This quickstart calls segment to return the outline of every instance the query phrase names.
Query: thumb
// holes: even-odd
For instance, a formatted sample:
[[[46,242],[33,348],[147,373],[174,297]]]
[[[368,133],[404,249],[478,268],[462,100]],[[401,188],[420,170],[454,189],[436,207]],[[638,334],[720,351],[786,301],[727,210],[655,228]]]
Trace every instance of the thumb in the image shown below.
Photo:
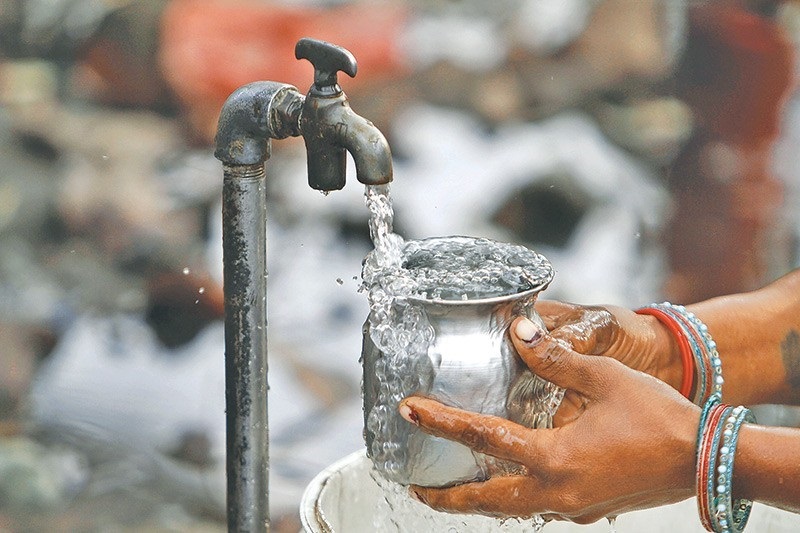
[[[525,317],[518,317],[510,327],[510,335],[516,351],[534,374],[561,387],[576,391],[587,396],[592,396],[597,389],[599,383],[606,381],[604,377],[610,360],[604,357],[596,357],[584,355],[572,350],[566,341],[554,338],[539,326]]]

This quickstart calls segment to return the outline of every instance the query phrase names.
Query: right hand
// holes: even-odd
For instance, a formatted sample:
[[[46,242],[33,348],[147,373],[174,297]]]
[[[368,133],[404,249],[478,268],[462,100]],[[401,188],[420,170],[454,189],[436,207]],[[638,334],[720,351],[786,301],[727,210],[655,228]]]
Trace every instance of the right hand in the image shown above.
[[[399,405],[400,415],[430,434],[459,442],[476,451],[525,466],[523,473],[492,477],[487,480],[444,488],[410,487],[417,498],[435,509],[460,513],[475,513],[499,517],[541,515],[582,523],[591,523],[603,517],[682,500],[694,495],[695,443],[700,410],[662,382],[608,358],[588,357],[569,348],[564,343],[541,331],[530,321],[518,317],[509,330],[517,353],[534,373],[585,398],[585,408],[571,421],[551,429],[530,429],[498,417],[468,412],[422,397],[405,398]]]

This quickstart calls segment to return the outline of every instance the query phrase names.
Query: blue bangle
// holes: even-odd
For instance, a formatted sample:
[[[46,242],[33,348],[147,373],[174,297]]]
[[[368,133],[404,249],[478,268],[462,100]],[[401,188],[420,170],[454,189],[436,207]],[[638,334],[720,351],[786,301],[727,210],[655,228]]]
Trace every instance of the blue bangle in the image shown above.
[[[719,464],[717,468],[716,505],[712,514],[716,517],[720,526],[719,533],[741,533],[747,524],[752,506],[752,501],[744,499],[733,500],[732,491],[732,485],[735,453],[738,441],[739,432],[743,423],[755,423],[755,418],[751,411],[743,406],[736,407],[729,417],[725,420],[722,445],[719,450]]]
[[[711,446],[707,473],[706,477],[707,489],[707,504],[712,522],[713,531],[720,533],[728,530],[723,528],[718,517],[716,512],[717,508],[716,482],[717,462],[719,445],[723,435],[725,424],[722,422],[727,420],[734,408],[728,405],[723,412],[720,418],[720,423],[716,425]]]

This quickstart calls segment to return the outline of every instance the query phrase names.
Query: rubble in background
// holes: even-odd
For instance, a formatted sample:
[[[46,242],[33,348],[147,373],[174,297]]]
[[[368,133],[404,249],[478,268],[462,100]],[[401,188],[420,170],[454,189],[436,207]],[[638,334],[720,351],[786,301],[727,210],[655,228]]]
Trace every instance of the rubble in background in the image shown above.
[[[293,83],[303,91],[311,80],[310,66],[292,57],[295,39],[308,33],[350,47],[361,65],[356,79],[339,78],[354,107],[386,132],[394,153],[396,230],[408,238],[464,233],[523,243],[549,256],[558,274],[546,297],[634,306],[663,298],[669,261],[662,236],[675,203],[668,175],[707,124],[696,103],[676,95],[673,75],[681,66],[692,29],[686,3],[655,0],[505,0],[497,3],[412,0],[405,2],[265,2],[33,0],[0,15],[5,59],[0,65],[0,344],[0,476],[26,491],[0,486],[0,528],[161,530],[222,531],[224,507],[224,419],[220,194],[222,173],[211,146],[220,104],[235,87],[258,78]],[[313,476],[334,460],[362,446],[359,352],[367,299],[359,291],[360,262],[370,249],[362,189],[353,183],[326,198],[308,189],[302,141],[276,141],[268,167],[268,222],[271,463],[271,500],[274,531],[296,531],[299,495]],[[798,265],[791,246],[799,225],[794,215],[773,237],[771,275]],[[791,100],[779,154],[796,153],[797,102]],[[796,201],[797,175],[784,154],[781,177]],[[795,2],[778,17],[785,27],[799,26]]]

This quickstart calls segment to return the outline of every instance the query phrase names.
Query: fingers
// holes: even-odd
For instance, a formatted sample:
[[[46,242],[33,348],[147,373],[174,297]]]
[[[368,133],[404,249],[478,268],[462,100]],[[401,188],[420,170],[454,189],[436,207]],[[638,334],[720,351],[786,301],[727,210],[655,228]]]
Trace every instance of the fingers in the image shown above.
[[[511,338],[518,353],[533,373],[564,388],[574,390],[589,397],[594,396],[598,389],[599,385],[607,381],[608,366],[612,361],[607,358],[585,356],[571,349],[567,343],[548,334],[533,322],[524,317],[519,317],[510,326]]]
[[[590,322],[581,322],[562,325],[551,332],[552,337],[566,342],[576,351],[583,354],[602,354],[607,343],[599,341],[606,337],[605,332],[599,330]]]
[[[617,326],[613,315],[606,307],[587,307],[555,301],[542,301],[537,303],[535,308],[554,338],[562,339],[570,343],[575,351],[585,354],[603,354],[612,343]]]
[[[539,442],[547,437],[536,434],[524,427],[496,416],[483,415],[447,406],[431,399],[419,397],[405,398],[400,404],[399,412],[407,420],[419,426],[428,433],[464,444],[475,451],[503,459],[523,463],[540,447]]]
[[[523,476],[500,476],[491,478],[484,482],[469,483],[448,488],[433,488],[414,486],[410,487],[412,496],[436,510],[454,513],[471,513],[497,517],[528,517],[545,511],[537,501],[535,496],[541,492],[535,488],[536,483],[534,479]]]
[[[553,415],[553,427],[562,427],[572,422],[582,415],[586,406],[584,398],[579,394],[573,390],[566,390],[563,398],[559,407]]]
[[[573,319],[576,310],[576,306],[564,302],[552,300],[537,300],[535,304],[535,309],[537,313],[542,319],[549,331],[554,329]]]

